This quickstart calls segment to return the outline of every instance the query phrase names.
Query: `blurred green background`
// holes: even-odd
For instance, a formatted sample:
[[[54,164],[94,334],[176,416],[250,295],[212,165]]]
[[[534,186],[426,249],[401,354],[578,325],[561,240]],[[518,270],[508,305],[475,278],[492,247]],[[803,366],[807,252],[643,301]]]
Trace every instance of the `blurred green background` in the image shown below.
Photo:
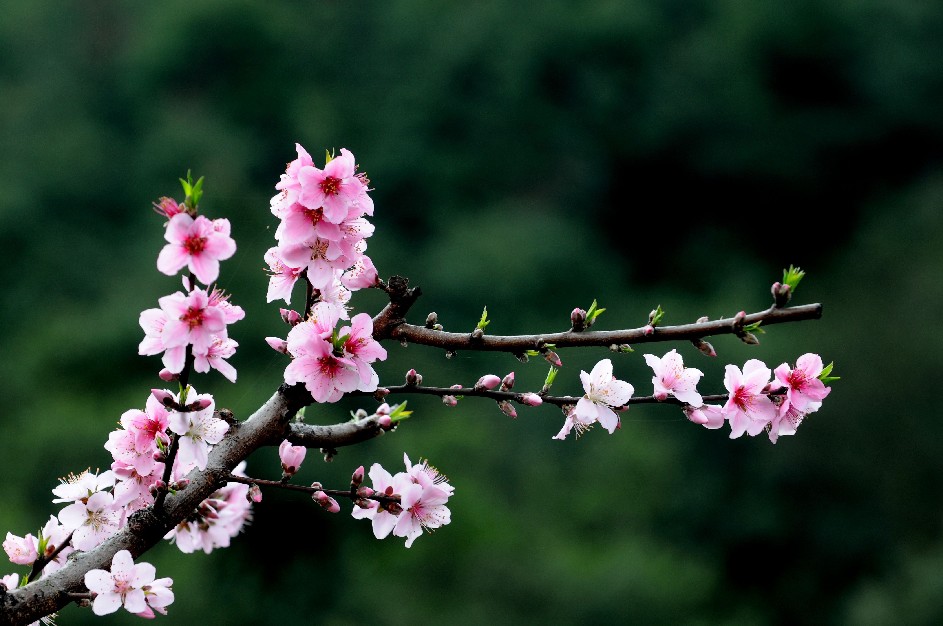
[[[160,361],[137,355],[139,312],[180,285],[154,269],[163,233],[150,201],[180,192],[176,179],[189,168],[206,177],[205,214],[230,218],[239,250],[218,281],[249,314],[236,326],[238,385],[215,374],[195,378],[195,386],[244,418],[278,387],[285,363],[261,338],[286,333],[274,305],[266,305],[262,255],[274,239],[268,199],[298,140],[317,157],[324,148],[351,148],[375,186],[377,231],[369,251],[382,275],[403,274],[424,289],[410,321],[420,323],[434,309],[448,330],[470,330],[487,304],[496,334],[566,329],[570,309],[598,300],[606,309],[600,328],[638,327],[658,302],[672,324],[767,307],[769,285],[790,262],[809,270],[795,301],[825,303],[823,321],[774,327],[751,349],[728,337],[713,342],[721,358],[708,360],[688,344],[673,346],[706,374],[701,391],[722,392],[722,364],[759,357],[772,367],[814,350],[844,379],[794,438],[737,440],[691,425],[674,407],[633,407],[614,437],[597,429],[578,441],[551,441],[563,418],[552,406],[526,410],[513,422],[489,403],[467,399],[451,410],[432,399],[409,399],[417,414],[396,433],[341,452],[331,465],[309,456],[301,478],[345,485],[353,468],[379,461],[396,471],[403,451],[431,459],[456,485],[452,524],[404,549],[400,539],[374,540],[368,523],[326,514],[304,498],[267,492],[253,524],[229,549],[186,557],[167,544],[148,553],[160,573],[176,580],[175,623],[446,623],[943,624],[943,546],[941,496],[943,433],[932,389],[941,370],[943,290],[943,4],[904,0],[758,2],[685,0],[546,2],[55,2],[9,3],[0,22],[0,412],[0,531],[33,532],[58,508],[49,501],[58,476],[111,463],[102,445],[123,410],[142,407]],[[413,366],[432,384],[472,383],[483,373],[516,371],[519,389],[538,389],[546,364],[521,364],[508,355],[456,355],[392,344],[380,380],[393,385]],[[565,351],[555,392],[580,393],[578,373],[610,353]],[[639,352],[614,356],[616,373],[648,395],[650,374]],[[270,449],[250,459],[250,473],[276,478],[278,457]],[[343,421],[355,402],[308,411],[318,424]],[[88,611],[67,607],[61,624],[102,623]],[[356,310],[376,312],[382,293],[357,293]],[[139,623],[124,612],[108,623]]]

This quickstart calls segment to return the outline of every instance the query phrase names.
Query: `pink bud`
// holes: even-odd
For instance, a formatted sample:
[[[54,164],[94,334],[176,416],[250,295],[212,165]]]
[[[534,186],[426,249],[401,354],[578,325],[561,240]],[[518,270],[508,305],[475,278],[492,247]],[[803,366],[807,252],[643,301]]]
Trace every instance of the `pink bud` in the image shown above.
[[[249,486],[249,489],[246,495],[246,499],[251,502],[258,503],[262,501],[262,492],[257,484],[254,483]]]
[[[585,329],[587,320],[587,312],[580,308],[574,308],[570,317],[573,331],[581,331]]]
[[[281,308],[279,310],[281,317],[284,322],[290,326],[294,326],[302,321],[301,315],[293,310]]]
[[[644,335],[648,336],[654,333],[654,328],[651,324],[647,324],[649,325],[644,326],[642,330]]]
[[[178,491],[183,490],[189,485],[190,481],[187,479],[181,479],[176,481],[171,484],[171,490]]]
[[[351,483],[351,487],[354,489],[358,488],[363,483],[364,477],[364,466],[360,466],[352,473]]]
[[[376,410],[374,414],[380,416],[385,415],[389,416],[392,410],[388,403],[382,403]]]
[[[543,402],[542,398],[538,395],[532,392],[528,392],[521,395],[520,401],[524,404],[530,406],[540,406]]]
[[[422,376],[417,373],[415,369],[410,369],[406,374],[405,380],[407,385],[412,386],[420,385],[422,382]]]
[[[155,211],[161,215],[165,216],[168,220],[178,213],[184,212],[173,198],[166,197],[162,197],[156,202],[152,203]]]
[[[447,406],[452,407],[457,406],[458,400],[455,396],[449,395],[442,396],[442,402]]]
[[[207,408],[212,405],[213,401],[207,398],[203,398],[194,403],[198,406],[198,410],[202,410]]]
[[[283,472],[290,477],[297,472],[306,455],[307,449],[303,446],[293,446],[286,438],[279,446],[279,455]]]
[[[559,357],[553,350],[547,350],[543,353],[543,357],[552,365],[559,368],[562,367],[562,362]]]
[[[357,489],[357,495],[362,498],[367,498],[373,495],[375,492],[374,490],[366,486],[362,486]]]
[[[378,418],[377,422],[380,427],[387,430],[392,427],[392,421],[389,415],[383,415]]]
[[[276,351],[284,354],[288,354],[287,345],[287,341],[277,337],[266,337],[265,340],[270,347]]]
[[[506,415],[512,418],[517,418],[517,413],[514,407],[507,400],[503,400],[498,403],[499,409]]]
[[[165,406],[170,406],[176,403],[173,394],[166,390],[156,389],[151,389],[151,395],[161,404]]]
[[[374,393],[374,398],[378,401],[382,401],[390,392],[389,388],[382,387],[378,387]]]
[[[659,401],[663,401],[668,398],[668,394],[665,392],[659,392],[654,394],[654,398]]]
[[[311,496],[322,508],[331,513],[337,513],[340,511],[340,507],[336,500],[322,491],[317,491]]]
[[[500,389],[502,391],[506,391],[512,388],[514,384],[515,377],[514,372],[511,372],[503,378]]]
[[[179,376],[178,374],[171,372],[168,368],[164,368],[159,371],[158,377],[167,382],[178,380]]]
[[[501,384],[501,378],[493,374],[489,374],[481,377],[473,387],[477,390],[481,390],[486,389],[491,390]]]

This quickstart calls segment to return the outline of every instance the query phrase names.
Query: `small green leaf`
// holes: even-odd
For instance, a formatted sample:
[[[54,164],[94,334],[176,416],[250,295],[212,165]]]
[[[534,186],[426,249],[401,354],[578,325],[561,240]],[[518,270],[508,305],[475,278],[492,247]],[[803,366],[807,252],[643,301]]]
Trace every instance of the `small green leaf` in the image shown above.
[[[531,357],[535,357],[540,355],[540,352],[536,350],[527,350],[523,353],[527,356]]]
[[[330,151],[329,152],[326,148],[325,151],[325,165],[329,163],[334,158]]]
[[[788,269],[784,269],[782,283],[788,285],[793,293],[794,293],[799,283],[806,273],[799,268],[791,265]]]
[[[558,373],[558,369],[552,366],[551,366],[545,380],[544,387],[548,389],[552,386]]]
[[[480,320],[477,324],[476,328],[480,329],[484,331],[490,322],[487,315],[487,307],[484,307]]]
[[[665,312],[659,304],[650,314],[649,319],[649,324],[652,326],[657,326],[661,321],[665,314]]]
[[[830,375],[832,371],[834,366],[834,361],[825,366],[823,369],[819,376],[818,375],[819,380],[823,382],[823,384],[828,384],[834,381],[840,380],[842,377],[834,376]]]
[[[394,406],[390,414],[391,422],[396,423],[405,419],[412,415],[413,411],[406,411],[405,409],[407,402],[405,401],[400,404]]]
[[[765,334],[765,330],[761,328],[762,320],[761,320],[754,323],[744,326],[744,331],[748,332],[752,332],[756,333]]]
[[[596,318],[603,313],[607,309],[603,308],[598,308],[597,301],[594,299],[587,313],[586,318],[586,322],[587,326],[591,325]]]

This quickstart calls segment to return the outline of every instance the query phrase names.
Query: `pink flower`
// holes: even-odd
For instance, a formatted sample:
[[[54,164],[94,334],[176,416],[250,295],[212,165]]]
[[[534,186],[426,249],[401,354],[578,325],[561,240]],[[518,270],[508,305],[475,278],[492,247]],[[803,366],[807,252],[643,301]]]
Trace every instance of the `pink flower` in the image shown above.
[[[145,610],[137,613],[138,616],[150,619],[155,617],[154,611],[165,615],[167,614],[166,607],[174,601],[174,596],[173,592],[170,588],[173,583],[172,578],[166,577],[154,581],[148,585],[144,585],[141,589],[145,595],[145,601],[148,605]]]
[[[8,532],[2,546],[12,563],[22,565],[31,565],[38,557],[37,547],[39,542],[32,534],[28,534],[24,537],[18,537]]]
[[[170,413],[169,424],[170,430],[180,436],[177,460],[181,468],[194,466],[205,471],[209,451],[212,445],[218,444],[229,429],[229,425],[224,420],[213,417],[215,402],[210,394],[197,394],[195,389],[191,387],[186,399],[190,403],[201,400],[208,401],[206,407],[198,411],[182,412],[174,411]],[[187,472],[181,471],[182,475]]]
[[[808,353],[799,357],[795,368],[790,370],[786,363],[781,364],[774,372],[777,384],[786,388],[786,397],[788,402],[781,405],[780,411],[784,413],[792,407],[801,412],[811,412],[818,409],[823,399],[830,393],[831,388],[826,386],[818,377],[823,369],[823,362],[819,355],[812,353]]]
[[[445,505],[451,494],[438,485],[434,485],[425,487],[420,484],[413,484],[405,487],[401,493],[401,506],[403,510],[399,516],[393,531],[394,536],[406,538],[406,548],[410,547],[416,538],[422,534],[423,529],[431,530],[450,523],[450,511]]]
[[[474,386],[474,389],[479,390],[489,390],[493,389],[501,384],[501,378],[492,374],[481,376]]]
[[[105,471],[98,474],[93,474],[88,469],[77,475],[71,475],[52,491],[58,498],[52,499],[52,503],[73,502],[85,499],[97,492],[113,487],[115,483],[115,475],[110,471]]]
[[[210,284],[218,278],[220,261],[230,258],[236,252],[236,244],[230,236],[230,226],[228,220],[222,219],[211,221],[203,216],[192,217],[186,213],[178,213],[169,219],[164,238],[169,242],[160,252],[157,263],[158,270],[167,275],[174,275],[185,266],[204,284]]]
[[[49,519],[40,531],[40,538],[45,541],[45,551],[44,556],[48,558],[53,553],[63,544],[69,540],[70,530],[60,524],[58,518],[51,515]],[[62,568],[67,563],[67,559],[71,553],[75,550],[72,546],[67,545],[61,549],[55,558],[51,561],[47,563],[42,572],[43,577]]]
[[[118,530],[120,514],[114,507],[114,499],[111,493],[100,491],[89,496],[85,502],[80,500],[68,506],[59,513],[59,519],[63,526],[74,531],[72,543],[76,549],[85,551],[94,548]]]
[[[375,500],[366,500],[367,508],[355,506],[351,515],[356,519],[371,519],[374,534],[377,539],[383,539],[388,536],[395,526],[401,510],[398,505],[386,505]],[[373,484],[373,491],[380,495],[391,496],[397,495],[404,487],[413,484],[411,479],[406,473],[399,473],[395,478],[378,463],[374,463],[368,474]]]
[[[167,534],[165,538],[173,541],[182,552],[191,553],[200,548],[208,554],[215,548],[230,546],[231,538],[239,534],[247,521],[251,520],[251,503],[246,497],[250,486],[240,483],[229,483],[212,494],[198,506],[195,512]],[[244,476],[245,461],[233,469],[233,474]]]
[[[206,373],[212,368],[218,371],[231,382],[235,383],[237,376],[236,369],[225,360],[233,356],[238,346],[237,342],[228,338],[215,336],[211,344],[203,351],[194,350],[194,372]]]
[[[302,166],[298,172],[298,179],[301,184],[300,202],[310,209],[323,208],[324,220],[338,224],[347,219],[351,205],[358,205],[355,210],[363,203],[364,187],[362,180],[355,176],[356,165],[354,155],[345,149],[341,149],[341,155],[328,162],[323,170],[313,166]]]
[[[361,391],[375,391],[379,380],[377,375],[369,364],[387,358],[387,352],[372,336],[373,328],[371,316],[365,312],[352,317],[351,326],[342,327],[338,333],[340,337],[350,335],[344,345],[345,353],[356,367],[360,377],[360,384],[357,388]]]
[[[361,384],[361,377],[358,371],[358,366],[350,359],[335,356],[333,345],[321,336],[316,324],[309,321],[295,326],[289,333],[287,339],[289,352],[294,358],[286,368],[284,375],[286,384],[292,385],[303,382],[316,402],[334,402],[340,399],[344,393],[357,389]]]
[[[562,429],[554,438],[563,440],[575,425],[581,432],[598,421],[611,435],[619,425],[619,419],[612,408],[623,407],[629,400],[634,392],[634,387],[627,382],[614,378],[611,360],[604,359],[596,364],[590,374],[582,370],[580,376],[585,393],[568,416]]]
[[[7,590],[11,591],[19,587],[20,577],[17,573],[14,573],[0,577],[0,583],[3,583]]]
[[[269,285],[266,297],[268,303],[282,298],[289,305],[292,290],[302,271],[302,268],[291,267],[284,260],[279,252],[279,247],[272,247],[265,253],[264,260],[268,264],[270,274]]]
[[[682,357],[673,349],[660,359],[654,355],[648,354],[644,355],[646,362],[653,370],[655,375],[652,380],[654,387],[654,397],[660,401],[666,399],[669,393],[673,395],[680,400],[694,407],[699,407],[703,402],[702,398],[695,388],[703,373],[696,368],[684,368]]]
[[[739,438],[745,431],[751,436],[758,434],[777,415],[777,407],[764,392],[772,374],[763,362],[755,359],[751,359],[746,362],[742,371],[734,365],[727,365],[724,383],[730,397],[722,410],[725,417],[730,421],[731,431],[730,438]]]
[[[122,549],[113,558],[110,572],[98,569],[89,570],[85,575],[85,585],[95,596],[92,606],[93,612],[99,616],[116,612],[122,605],[131,613],[139,614],[148,610],[144,588],[155,582],[156,571],[153,565],[146,563],[134,564],[130,552]],[[165,586],[169,586],[170,579],[161,579],[169,581]]]
[[[297,472],[306,455],[306,448],[303,446],[294,446],[288,440],[284,440],[279,446],[279,455],[281,462],[281,466],[284,474],[291,476]]]
[[[363,254],[354,265],[343,274],[342,281],[347,288],[353,290],[372,287],[377,284],[378,278],[378,273],[371,259],[367,256]]]
[[[301,243],[307,240],[321,238],[333,241],[339,241],[343,236],[338,223],[333,223],[324,219],[324,210],[320,207],[312,209],[300,203],[296,202],[289,205],[282,213],[282,221],[276,233],[276,239],[285,244],[296,243]]]
[[[153,203],[154,210],[159,214],[169,219],[180,213],[184,212],[186,207],[181,207],[173,198],[167,197],[161,197],[157,202]]]
[[[543,402],[542,398],[537,394],[531,392],[527,392],[522,395],[520,401],[522,403],[529,406],[540,406]]]
[[[308,279],[315,289],[322,289],[326,287],[333,281],[336,271],[343,271],[352,265],[355,261],[344,254],[344,248],[339,242],[320,238],[316,238],[304,243],[294,243],[283,245],[278,248],[278,254],[287,266],[306,270]]]

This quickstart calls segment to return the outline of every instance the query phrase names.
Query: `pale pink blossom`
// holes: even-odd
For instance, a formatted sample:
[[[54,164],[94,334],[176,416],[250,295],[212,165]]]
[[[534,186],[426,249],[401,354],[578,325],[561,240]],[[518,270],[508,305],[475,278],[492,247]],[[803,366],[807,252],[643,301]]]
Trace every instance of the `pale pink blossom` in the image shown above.
[[[822,401],[831,391],[831,387],[826,387],[822,381],[818,378],[823,369],[823,362],[819,355],[812,353],[808,353],[798,357],[795,369],[790,369],[785,362],[774,370],[776,384],[786,388],[786,396],[787,402],[781,405],[781,412],[785,413],[790,407],[794,407],[797,411],[807,413],[818,409]]]
[[[220,261],[230,258],[236,252],[236,244],[230,236],[230,226],[227,219],[210,220],[203,216],[192,217],[186,213],[179,213],[170,218],[164,235],[168,243],[160,252],[157,262],[158,270],[167,275],[174,275],[185,266],[204,284],[210,284],[218,278]]]
[[[115,483],[115,476],[112,472],[107,470],[98,474],[86,470],[78,475],[71,475],[66,479],[61,479],[62,483],[51,491],[57,497],[51,501],[54,503],[73,502],[87,498],[97,492],[113,487]]]
[[[352,516],[356,519],[371,519],[374,534],[377,539],[383,539],[388,536],[395,526],[401,510],[398,505],[387,505],[375,500],[366,500],[367,508],[357,506],[353,507]],[[404,473],[398,473],[396,479],[378,463],[374,463],[368,473],[373,485],[373,491],[380,495],[391,496],[398,495],[403,487],[414,484],[410,476]]]
[[[291,444],[288,440],[284,440],[279,446],[279,455],[283,472],[287,475],[291,476],[297,472],[306,455],[307,449],[303,446],[296,446]]]
[[[146,612],[148,608],[144,589],[155,582],[156,570],[153,565],[146,563],[134,564],[129,550],[121,550],[116,553],[112,561],[110,572],[99,569],[94,569],[87,572],[84,578],[85,585],[94,596],[92,611],[99,616],[115,612],[123,605],[129,612],[137,614]],[[168,587],[172,580],[168,582],[160,585]],[[161,608],[170,602],[160,604]]]
[[[619,419],[613,409],[626,405],[634,392],[634,388],[630,383],[616,379],[613,375],[612,360],[604,359],[597,363],[589,374],[582,370],[580,376],[585,393],[567,417],[561,431],[553,438],[563,440],[575,426],[581,432],[598,421],[611,435],[619,425]]]
[[[287,266],[306,270],[307,279],[315,289],[322,289],[329,285],[333,280],[336,271],[344,271],[356,262],[344,254],[344,248],[340,242],[328,240],[323,238],[316,238],[310,241],[303,243],[282,244],[278,249],[278,254]]]
[[[778,409],[765,392],[766,387],[770,381],[771,373],[768,367],[758,359],[750,359],[745,364],[742,372],[737,366],[730,364],[726,366],[724,384],[729,393],[729,398],[723,409],[724,416],[729,420],[731,428],[730,438],[738,438],[746,432],[751,436],[758,434],[776,416]]]
[[[215,548],[228,547],[232,538],[239,534],[251,517],[251,502],[246,497],[250,486],[240,483],[229,483],[212,494],[198,506],[196,511],[170,531],[165,537],[175,543],[182,552],[191,553],[197,550],[202,550],[208,554]],[[233,469],[233,474],[244,476],[245,461]]]
[[[421,535],[423,530],[433,530],[450,522],[450,511],[445,505],[451,494],[438,485],[434,485],[425,487],[420,484],[413,484],[405,487],[401,493],[401,506],[403,510],[399,516],[393,531],[394,536],[406,538],[406,548],[410,547],[416,538]]]
[[[145,601],[148,605],[145,610],[135,614],[144,618],[151,619],[155,617],[155,611],[166,616],[167,612],[166,607],[174,601],[174,594],[170,587],[173,583],[172,578],[166,577],[155,580],[151,583],[141,588],[145,595]]]
[[[709,429],[718,429],[722,427],[725,421],[723,409],[720,405],[711,405],[703,404],[698,407],[687,405],[683,406],[683,411],[688,419],[694,423],[701,425]]]
[[[20,537],[8,532],[5,539],[1,545],[12,563],[22,565],[31,565],[38,557],[37,547],[39,542],[32,534],[28,534],[24,537]]]
[[[354,290],[372,287],[377,284],[378,278],[378,272],[369,256],[362,255],[353,266],[348,269],[343,275],[342,280],[343,284],[349,289]]]
[[[19,587],[20,577],[17,573],[14,573],[0,577],[0,581],[6,588],[6,589],[11,591]]]
[[[540,406],[543,402],[542,398],[537,394],[530,392],[528,392],[521,395],[520,402],[526,405],[531,406]]]
[[[644,354],[645,362],[654,370],[654,376],[652,380],[654,387],[654,397],[659,400],[665,400],[669,394],[694,407],[699,407],[703,403],[702,396],[694,389],[704,373],[697,369],[684,367],[682,357],[676,350],[672,349],[661,358],[648,354]]]
[[[163,358],[163,365],[172,372],[177,373],[182,372],[185,362],[185,347],[189,344],[193,344],[195,350],[206,350],[217,334],[225,336],[226,326],[226,313],[221,307],[211,305],[209,294],[201,289],[197,288],[187,294],[179,292],[159,298],[159,304],[166,316],[161,332],[160,340],[166,351]]]
[[[796,407],[791,405],[788,400],[784,400],[782,404],[785,410],[781,410],[771,421],[768,428],[768,435],[771,442],[775,444],[780,436],[794,435],[809,411],[801,411]],[[811,402],[806,407],[815,410],[822,404],[819,402]]]
[[[210,368],[215,369],[231,382],[235,383],[237,378],[237,370],[225,360],[231,357],[235,354],[238,343],[230,338],[215,336],[211,344],[203,351],[193,350],[194,363],[194,371],[201,373],[209,372]]]
[[[45,542],[44,556],[47,558],[63,544],[69,541],[69,536],[72,531],[61,524],[56,516],[50,515],[50,518],[40,531],[40,539]],[[71,545],[67,545],[60,550],[56,557],[47,563],[44,568],[42,574],[43,577],[56,571],[66,565],[69,555],[76,550]]]
[[[406,469],[406,473],[412,481],[425,487],[437,486],[443,490],[450,497],[454,492],[454,487],[448,483],[448,478],[436,468],[430,465],[426,459],[420,459],[420,463],[412,464],[408,455],[404,452],[404,462]]]
[[[292,289],[302,272],[302,268],[289,266],[280,255],[278,247],[273,247],[266,252],[264,259],[269,267],[270,279],[266,298],[268,303],[281,298],[289,305]]]
[[[320,207],[312,209],[296,201],[288,206],[282,211],[282,221],[275,235],[276,239],[285,244],[298,243],[319,238],[335,241],[342,239],[343,234],[338,223],[332,223],[324,218],[324,210]]]
[[[378,376],[370,364],[378,360],[382,361],[387,358],[387,352],[372,336],[373,330],[372,317],[365,312],[352,317],[351,326],[342,327],[338,332],[339,337],[350,336],[344,344],[345,354],[356,367],[360,378],[359,390],[368,392],[376,390],[379,380]]]
[[[315,303],[312,309],[312,314],[316,317],[323,315],[314,309],[330,310],[333,317],[339,320],[347,320],[350,318],[349,313],[348,303],[351,297],[351,291],[341,283],[341,272],[336,270],[334,278],[330,283],[319,289],[319,301]]]
[[[474,389],[479,390],[489,390],[493,389],[501,384],[501,378],[493,374],[489,374],[481,377],[474,385]]]
[[[86,501],[78,501],[68,506],[59,513],[59,521],[67,528],[74,531],[72,543],[76,549],[86,551],[95,547],[117,531],[120,518],[120,512],[114,508],[114,499],[111,493],[100,491],[88,497]]]
[[[170,412],[169,427],[171,431],[179,435],[179,447],[177,461],[181,467],[195,466],[201,470],[205,470],[209,451],[212,445],[218,444],[229,429],[229,425],[224,420],[213,417],[215,402],[210,394],[199,394],[191,387],[186,399],[188,404],[202,400],[206,406],[198,411],[180,412],[176,411]]]

